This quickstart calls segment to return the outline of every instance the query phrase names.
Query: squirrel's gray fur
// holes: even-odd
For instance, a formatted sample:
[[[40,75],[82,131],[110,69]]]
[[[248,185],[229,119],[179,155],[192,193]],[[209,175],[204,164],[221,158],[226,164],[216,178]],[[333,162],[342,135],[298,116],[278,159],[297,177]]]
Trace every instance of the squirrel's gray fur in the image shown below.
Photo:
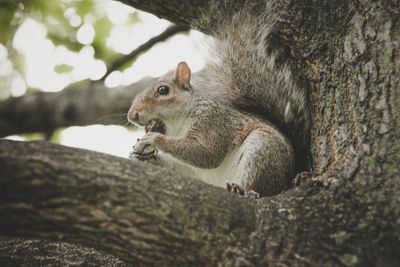
[[[220,94],[224,94],[223,98],[228,100],[240,109],[254,113],[269,120],[288,136],[294,148],[296,160],[296,171],[304,170],[309,163],[308,154],[310,127],[310,108],[305,88],[300,87],[288,64],[275,62],[277,54],[273,49],[269,49],[270,36],[274,30],[279,18],[279,10],[270,1],[266,1],[263,7],[254,7],[250,5],[235,14],[230,20],[222,21],[215,33],[215,44],[212,50],[214,51],[206,68],[201,73],[197,82]],[[265,12],[256,12],[263,15],[254,15],[251,8],[264,8]]]
[[[134,150],[134,155],[148,155],[148,146],[165,153],[158,156],[158,163],[168,166],[182,173],[196,177],[221,186],[221,178],[228,178],[232,183],[226,183],[227,189],[240,194],[254,192],[264,196],[278,193],[287,188],[294,175],[294,165],[296,160],[297,170],[303,169],[308,156],[309,117],[306,90],[298,85],[287,64],[283,63],[276,64],[274,50],[266,48],[279,16],[268,2],[264,8],[270,10],[261,16],[254,16],[251,6],[238,12],[230,18],[221,22],[215,34],[216,38],[213,58],[200,73],[190,80],[190,70],[186,63],[182,62],[178,65],[174,78],[163,77],[154,85],[136,97],[128,114],[128,119],[143,126],[153,120],[160,120],[166,125],[166,134],[150,132],[138,142]],[[162,86],[168,86],[171,92],[166,96],[157,93]]]

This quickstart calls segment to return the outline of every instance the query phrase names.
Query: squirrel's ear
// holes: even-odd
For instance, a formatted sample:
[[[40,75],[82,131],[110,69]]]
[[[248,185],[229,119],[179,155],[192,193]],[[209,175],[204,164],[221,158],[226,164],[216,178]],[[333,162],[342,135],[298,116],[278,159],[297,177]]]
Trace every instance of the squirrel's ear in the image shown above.
[[[182,85],[186,87],[190,86],[191,71],[187,63],[183,61],[178,64],[178,65],[175,72],[175,80]]]

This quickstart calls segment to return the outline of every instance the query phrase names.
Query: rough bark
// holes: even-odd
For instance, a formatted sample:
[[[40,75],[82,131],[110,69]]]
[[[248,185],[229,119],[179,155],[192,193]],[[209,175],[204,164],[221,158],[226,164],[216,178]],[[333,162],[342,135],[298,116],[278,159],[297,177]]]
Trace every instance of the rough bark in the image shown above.
[[[273,33],[270,41],[283,51],[288,60],[308,89],[313,107],[312,153],[314,174],[296,179],[299,185],[280,195],[255,201],[237,197],[193,179],[180,177],[157,167],[128,161],[105,155],[43,143],[17,143],[6,141],[0,142],[0,216],[7,219],[0,221],[1,234],[56,240],[84,245],[116,257],[129,264],[157,265],[208,265],[244,266],[248,265],[295,266],[400,266],[400,260],[400,120],[400,99],[399,95],[400,65],[400,40],[399,1],[326,1],[314,1],[278,2],[282,6],[280,26]],[[193,4],[192,12],[184,12],[189,3],[173,1],[166,6],[160,1],[126,1],[130,4],[182,22],[210,29],[215,25],[213,15],[224,12],[218,1],[198,2],[199,12]],[[212,22],[202,23],[208,11]]]
[[[198,0],[194,1],[176,0],[167,2],[160,0],[141,1],[135,0],[120,0],[121,2],[144,11],[155,14],[157,16],[168,20],[176,24],[190,26],[194,27],[206,33],[211,33],[213,29],[220,20],[222,18],[227,15],[227,14],[239,9],[241,5],[246,1],[242,0]]]
[[[55,93],[39,92],[32,93],[16,98],[11,98],[4,101],[0,102],[0,137],[15,134],[38,132],[48,133],[58,128],[76,125],[101,124],[122,124],[126,123],[126,115],[134,95],[142,90],[155,81],[155,78],[146,78],[136,83],[126,87],[112,88],[107,88],[102,84],[94,83],[88,86],[86,83],[79,84]]]
[[[255,228],[256,214],[251,201],[236,198],[221,188],[216,188],[193,179],[180,177],[175,174],[159,167],[93,152],[70,148],[43,142],[24,142],[0,141],[0,148],[0,234],[22,236],[82,244],[116,256],[127,263],[138,265],[158,266],[162,265],[177,266],[194,264],[203,265],[220,261],[227,249],[237,250],[239,245],[248,243],[249,235]]]
[[[74,266],[129,266],[117,258],[101,253],[93,249],[84,247],[80,245],[76,245],[63,242],[53,242],[46,240],[36,240],[16,238],[0,238],[0,266]]]
[[[276,197],[253,200],[239,197],[191,178],[184,178],[161,168],[140,162],[133,162],[103,154],[65,147],[42,142],[24,142],[0,141],[0,218],[0,235],[21,236],[80,244],[117,257],[129,265],[164,266],[211,265],[234,266],[269,265],[312,266],[364,266],[368,265],[393,266],[400,263],[398,216],[399,197],[398,182],[394,179],[387,179],[365,195],[365,184],[342,182],[324,184],[317,180],[309,180]]]

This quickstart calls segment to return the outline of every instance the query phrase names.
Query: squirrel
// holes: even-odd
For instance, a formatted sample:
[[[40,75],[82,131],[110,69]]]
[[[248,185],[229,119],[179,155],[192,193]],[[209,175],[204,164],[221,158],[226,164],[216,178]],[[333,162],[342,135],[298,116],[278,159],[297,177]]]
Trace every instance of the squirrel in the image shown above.
[[[272,28],[260,26],[259,19],[243,12],[239,12],[228,22],[222,24],[216,35],[215,48],[216,54],[204,69],[192,77],[190,68],[186,62],[180,62],[176,68],[174,75],[161,77],[157,82],[136,96],[132,103],[127,116],[130,122],[140,126],[163,124],[162,131],[150,130],[134,147],[131,157],[143,160],[150,160],[173,169],[185,175],[195,177],[238,194],[260,197],[273,195],[289,188],[296,172],[303,169],[307,158],[307,148],[309,132],[309,113],[305,89],[299,86],[287,64],[280,64],[276,62],[277,55],[270,51],[266,51],[264,45]],[[160,152],[154,157],[154,151]],[[274,24],[272,19],[268,24]]]

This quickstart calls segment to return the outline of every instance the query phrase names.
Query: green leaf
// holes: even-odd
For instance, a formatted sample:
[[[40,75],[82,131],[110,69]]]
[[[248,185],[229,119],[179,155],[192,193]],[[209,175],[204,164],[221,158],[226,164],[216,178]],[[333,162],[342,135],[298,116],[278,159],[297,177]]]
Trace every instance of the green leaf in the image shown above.
[[[111,55],[112,56],[112,51],[111,51],[107,48],[105,40],[107,39],[110,34],[113,25],[110,21],[107,16],[101,18],[94,21],[93,26],[96,32],[94,40],[92,44],[95,49],[96,53],[96,57],[107,61]]]
[[[77,2],[76,1],[77,14],[83,17],[87,14],[93,11],[94,9],[94,2],[91,0],[82,0]]]
[[[63,65],[56,65],[54,69],[55,71],[56,72],[61,74],[64,73],[68,73],[72,71],[73,69],[73,67],[65,64],[61,64]]]

